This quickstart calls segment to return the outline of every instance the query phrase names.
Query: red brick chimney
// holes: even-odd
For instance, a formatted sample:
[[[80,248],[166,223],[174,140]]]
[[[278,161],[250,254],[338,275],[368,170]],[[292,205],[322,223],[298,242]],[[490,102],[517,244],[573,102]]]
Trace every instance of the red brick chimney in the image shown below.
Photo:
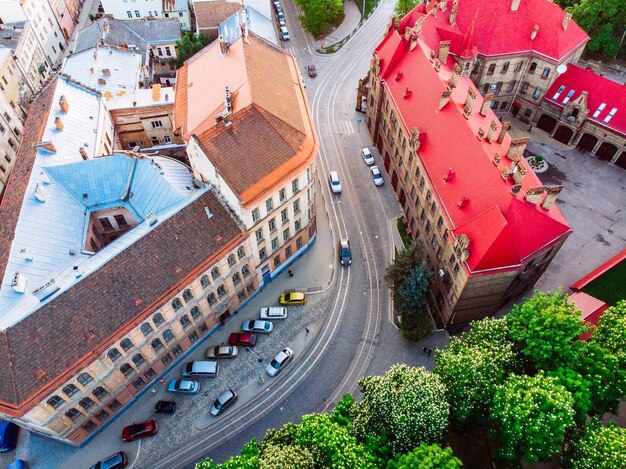
[[[545,186],[546,191],[546,195],[541,204],[542,208],[549,210],[554,204],[558,198],[558,194],[562,191],[563,187],[564,186],[560,185],[555,186]]]
[[[499,144],[502,144],[505,137],[509,130],[511,126],[510,122],[504,122],[502,125],[499,135],[497,140]]]
[[[469,119],[471,112],[473,108],[474,101],[477,95],[477,93],[475,89],[470,85],[468,88],[468,92],[465,101],[463,114],[466,119]]]
[[[452,73],[448,81],[448,87],[449,89],[453,89],[457,86],[459,77],[460,76],[462,71],[460,67],[456,62],[453,68]]]
[[[88,155],[84,147],[80,147],[79,151],[84,161],[88,159]]]
[[[449,22],[452,26],[455,22],[458,9],[458,0],[454,0],[453,3],[450,15]]]
[[[59,100],[59,105],[62,111],[62,112],[67,113],[69,108],[69,105],[67,100],[64,95],[62,95]]]
[[[510,160],[518,160],[523,157],[523,153],[529,141],[528,137],[524,138],[520,138],[512,139],[507,155]]]
[[[480,111],[480,115],[485,116],[487,116],[490,108],[491,102],[494,96],[494,94],[493,93],[489,93],[484,96],[484,98]]]
[[[437,56],[441,62],[445,64],[447,60],[451,43],[450,39],[445,41],[440,41],[439,45],[438,56]]]
[[[492,144],[494,140],[498,129],[498,125],[496,120],[492,120],[490,126],[489,130],[487,134],[487,140]]]

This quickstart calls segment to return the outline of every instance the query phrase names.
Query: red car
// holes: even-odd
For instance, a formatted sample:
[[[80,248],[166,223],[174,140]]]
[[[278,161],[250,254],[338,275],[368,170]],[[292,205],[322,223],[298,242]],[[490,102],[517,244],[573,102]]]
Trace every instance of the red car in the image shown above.
[[[249,347],[255,346],[257,338],[256,335],[248,333],[232,333],[229,338],[229,344],[234,346],[236,345],[247,346],[251,346]]]
[[[130,442],[143,437],[152,436],[156,435],[158,431],[157,423],[156,420],[150,420],[148,421],[127,426],[123,429],[122,436],[123,441]]]

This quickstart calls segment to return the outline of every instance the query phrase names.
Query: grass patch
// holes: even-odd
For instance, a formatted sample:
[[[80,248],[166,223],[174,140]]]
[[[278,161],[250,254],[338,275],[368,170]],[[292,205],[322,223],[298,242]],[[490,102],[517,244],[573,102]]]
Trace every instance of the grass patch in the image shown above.
[[[397,228],[404,244],[405,248],[407,248],[412,244],[412,240],[411,236],[407,231],[407,224],[403,222],[403,218],[402,216],[397,219]]]
[[[621,262],[584,287],[582,291],[603,301],[611,307],[621,300],[626,299],[626,288],[624,285],[624,279],[626,279],[626,260],[622,260]]]

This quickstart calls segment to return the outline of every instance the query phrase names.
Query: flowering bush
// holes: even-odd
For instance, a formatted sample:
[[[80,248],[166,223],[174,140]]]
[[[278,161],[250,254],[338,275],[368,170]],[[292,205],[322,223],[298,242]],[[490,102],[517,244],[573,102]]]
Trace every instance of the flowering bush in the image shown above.
[[[388,463],[387,469],[433,468],[440,469],[457,469],[462,467],[461,461],[453,455],[452,450],[448,447],[444,449],[437,445],[428,445],[422,444],[412,451],[405,454],[399,455]]]
[[[259,460],[259,469],[292,469],[313,468],[315,464],[312,454],[305,446],[274,446],[270,445],[265,447],[264,451]]]
[[[570,456],[563,461],[565,465],[575,469],[607,469],[626,468],[626,429],[617,427],[614,422],[611,422],[604,428],[599,421],[592,421],[585,426],[580,437],[573,442]]]

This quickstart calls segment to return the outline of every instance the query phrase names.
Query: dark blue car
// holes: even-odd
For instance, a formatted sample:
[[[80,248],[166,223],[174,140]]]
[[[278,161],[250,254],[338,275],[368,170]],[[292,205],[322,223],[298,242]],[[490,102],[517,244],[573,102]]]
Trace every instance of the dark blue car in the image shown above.
[[[8,421],[0,421],[0,452],[8,452],[14,450],[16,446],[19,428],[16,424]]]

